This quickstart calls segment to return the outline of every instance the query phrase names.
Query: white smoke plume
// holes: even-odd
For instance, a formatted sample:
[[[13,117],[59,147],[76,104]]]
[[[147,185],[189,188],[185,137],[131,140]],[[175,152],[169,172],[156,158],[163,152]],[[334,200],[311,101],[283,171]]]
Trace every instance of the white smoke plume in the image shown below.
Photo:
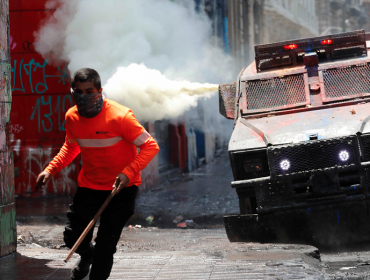
[[[208,84],[192,83],[188,81],[175,81],[167,79],[160,71],[146,68],[144,65],[132,64],[127,67],[118,67],[117,71],[108,81],[103,90],[108,93],[107,96],[113,96],[116,101],[122,104],[130,104],[130,107],[139,119],[144,120],[149,120],[175,117],[191,107],[196,106],[198,97],[208,97],[216,90],[218,85]]]
[[[108,97],[132,109],[139,120],[156,120],[164,118],[176,118],[189,108],[196,105],[199,98],[211,96],[209,92],[217,90],[215,85],[199,83],[220,83],[231,80],[228,64],[228,59],[216,45],[215,39],[211,37],[211,23],[205,14],[195,12],[194,1],[146,0],[52,0],[47,3],[48,8],[58,7],[52,18],[48,19],[39,31],[35,33],[37,51],[50,61],[55,62],[68,61],[71,74],[79,68],[88,67],[97,70],[101,76],[104,91]]]

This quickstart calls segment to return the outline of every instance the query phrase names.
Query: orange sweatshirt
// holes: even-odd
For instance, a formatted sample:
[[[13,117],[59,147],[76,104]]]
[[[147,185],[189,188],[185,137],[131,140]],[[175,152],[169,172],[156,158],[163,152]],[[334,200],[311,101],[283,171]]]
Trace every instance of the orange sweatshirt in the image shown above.
[[[83,161],[82,168],[78,177],[78,186],[98,190],[112,190],[115,179],[120,173],[124,173],[130,180],[129,186],[141,184],[140,170],[144,169],[159,151],[157,143],[136,119],[133,113],[130,109],[106,98],[101,112],[95,118],[86,118],[79,116],[76,105],[67,111],[65,119],[66,129],[66,140],[60,151],[53,159],[45,170],[53,175],[71,163],[76,156],[81,152]],[[139,147],[140,153],[136,152]]]

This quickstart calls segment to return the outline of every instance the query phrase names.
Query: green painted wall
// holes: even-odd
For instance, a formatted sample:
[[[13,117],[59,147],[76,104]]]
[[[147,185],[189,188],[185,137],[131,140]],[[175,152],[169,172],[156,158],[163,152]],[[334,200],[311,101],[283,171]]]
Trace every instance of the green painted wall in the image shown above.
[[[4,256],[11,253],[15,251],[16,247],[16,222],[15,217],[16,215],[15,210],[14,203],[8,205],[0,207],[0,240],[1,256]]]

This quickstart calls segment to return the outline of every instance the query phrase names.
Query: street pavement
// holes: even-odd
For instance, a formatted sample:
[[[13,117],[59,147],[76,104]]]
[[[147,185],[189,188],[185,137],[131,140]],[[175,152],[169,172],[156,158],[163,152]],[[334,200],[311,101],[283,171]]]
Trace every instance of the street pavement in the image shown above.
[[[125,227],[117,247],[115,262],[110,279],[265,279],[269,280],[312,279],[346,279],[350,280],[361,279],[370,279],[370,255],[369,248],[359,248],[342,252],[318,252],[316,248],[305,245],[283,244],[229,243],[224,228],[202,229],[173,229],[152,227],[140,228],[131,228]],[[63,262],[69,251],[63,245],[62,237],[63,225],[19,225],[18,230],[19,235],[23,237],[18,242],[17,253],[0,258],[0,279],[8,280],[23,279],[69,279],[70,270],[77,259],[77,254],[73,256],[67,264]]]
[[[153,227],[146,228],[125,228],[119,242],[114,265],[110,279],[324,279],[323,275],[319,268],[319,261],[309,255],[315,253],[316,248],[310,246],[298,245],[259,244],[245,243],[230,243],[227,238],[224,229],[161,229]],[[77,259],[76,254],[66,265],[63,261],[69,251],[65,247],[61,248],[63,225],[31,225],[19,227],[19,233],[24,236],[25,242],[19,241],[17,253],[0,259],[0,279],[69,279],[70,269]]]

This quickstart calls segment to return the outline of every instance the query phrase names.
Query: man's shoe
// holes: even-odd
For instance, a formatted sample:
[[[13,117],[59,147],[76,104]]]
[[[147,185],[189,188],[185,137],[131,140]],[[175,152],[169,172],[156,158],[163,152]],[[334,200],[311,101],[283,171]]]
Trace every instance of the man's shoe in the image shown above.
[[[88,275],[88,274],[90,270],[90,266],[92,263],[92,259],[86,260],[80,258],[74,266],[71,271],[71,280],[81,280]]]

